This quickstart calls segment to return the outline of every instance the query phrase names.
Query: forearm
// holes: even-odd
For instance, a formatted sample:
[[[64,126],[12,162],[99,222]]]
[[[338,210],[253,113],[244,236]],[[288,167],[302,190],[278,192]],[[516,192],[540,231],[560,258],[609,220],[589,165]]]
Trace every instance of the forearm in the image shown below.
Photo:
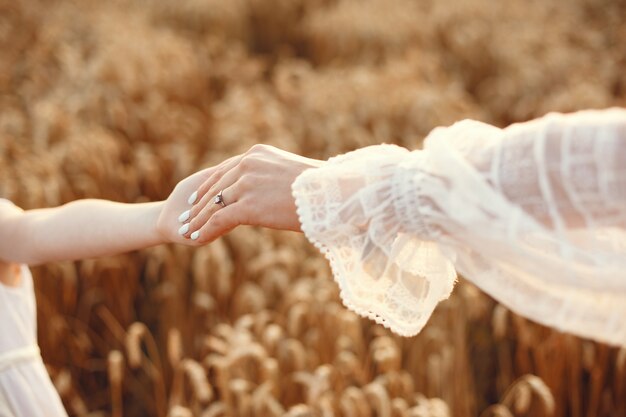
[[[487,181],[507,198],[543,224],[551,228],[577,228],[601,225],[624,226],[626,204],[626,111],[614,109],[606,111],[588,111],[563,115],[552,115],[529,122],[512,126],[502,131],[502,139],[496,144],[469,155],[467,159]]]
[[[4,247],[2,253],[4,261],[37,264],[51,261],[70,260],[112,255],[164,243],[164,238],[157,232],[156,225],[163,203],[126,204],[100,200],[80,200],[56,208],[29,210],[16,215],[3,228]]]
[[[455,270],[517,313],[540,322],[600,340],[623,343],[624,332],[615,318],[623,316],[624,250],[626,216],[626,111],[620,110],[548,117],[503,129],[469,120],[433,131],[426,140],[424,150],[412,152],[386,146],[371,147],[333,159],[317,169],[304,171],[292,185],[304,233],[329,260],[344,303],[351,309],[382,324],[405,336],[418,333],[439,301],[447,297],[455,281]]]

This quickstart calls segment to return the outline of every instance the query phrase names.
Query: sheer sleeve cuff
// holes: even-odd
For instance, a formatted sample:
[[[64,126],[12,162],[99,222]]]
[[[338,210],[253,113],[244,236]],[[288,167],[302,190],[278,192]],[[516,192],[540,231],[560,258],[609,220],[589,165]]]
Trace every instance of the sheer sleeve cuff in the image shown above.
[[[339,287],[342,300],[346,306],[360,315],[372,319],[404,337],[415,335],[421,330],[439,301],[448,297],[456,281],[456,273],[449,259],[429,237],[430,232],[410,205],[415,202],[406,190],[405,171],[401,168],[407,160],[420,162],[421,153],[390,145],[380,145],[361,149],[329,160],[324,166],[303,172],[293,184],[293,192],[302,228],[306,236],[328,259]]]

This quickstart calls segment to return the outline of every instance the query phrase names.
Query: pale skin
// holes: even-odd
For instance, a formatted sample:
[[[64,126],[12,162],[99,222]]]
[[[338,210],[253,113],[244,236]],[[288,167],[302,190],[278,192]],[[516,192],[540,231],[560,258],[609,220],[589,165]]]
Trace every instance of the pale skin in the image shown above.
[[[73,260],[113,255],[166,243],[196,244],[175,233],[180,224],[177,219],[180,213],[187,208],[186,198],[210,177],[215,168],[209,168],[198,172],[179,182],[167,200],[149,203],[127,204],[103,200],[79,200],[58,207],[29,210],[24,210],[6,201],[0,201],[0,282],[6,285],[19,285],[19,264],[35,265],[54,261]]]
[[[261,226],[280,230],[301,231],[300,224],[296,211],[295,202],[291,192],[291,185],[304,170],[321,166],[323,161],[304,157],[266,145],[255,145],[248,152],[231,158],[216,166],[214,172],[198,189],[196,195],[191,195],[188,201],[187,211],[183,212],[179,219],[184,225],[178,230],[184,237],[197,244],[206,244],[240,225]],[[214,198],[223,189],[222,195],[226,206],[214,203]]]

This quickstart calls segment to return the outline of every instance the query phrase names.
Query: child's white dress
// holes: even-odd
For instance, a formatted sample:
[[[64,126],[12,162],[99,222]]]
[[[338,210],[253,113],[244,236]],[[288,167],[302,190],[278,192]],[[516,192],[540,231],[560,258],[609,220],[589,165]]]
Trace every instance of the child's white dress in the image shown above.
[[[67,416],[59,396],[50,379],[42,360],[37,343],[36,330],[36,307],[33,283],[31,274],[27,266],[22,266],[19,286],[11,287],[0,284],[0,315],[1,321],[0,332],[0,417],[49,417]]]

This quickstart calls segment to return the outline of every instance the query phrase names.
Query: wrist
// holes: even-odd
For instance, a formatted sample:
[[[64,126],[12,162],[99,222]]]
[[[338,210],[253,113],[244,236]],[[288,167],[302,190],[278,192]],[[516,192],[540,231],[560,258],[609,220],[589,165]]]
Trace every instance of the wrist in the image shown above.
[[[160,201],[158,202],[146,203],[146,210],[144,219],[146,222],[149,239],[153,246],[165,243],[169,243],[171,239],[168,239],[166,234],[163,233],[160,227],[160,218],[165,206],[165,201]]]

